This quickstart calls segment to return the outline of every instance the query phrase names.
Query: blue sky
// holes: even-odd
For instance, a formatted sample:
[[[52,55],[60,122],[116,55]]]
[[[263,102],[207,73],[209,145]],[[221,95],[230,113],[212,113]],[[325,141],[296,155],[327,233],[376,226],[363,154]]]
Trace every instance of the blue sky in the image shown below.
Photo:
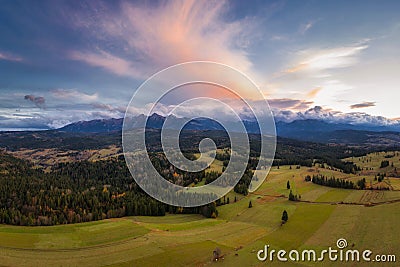
[[[370,118],[366,114],[391,118],[400,117],[397,105],[399,97],[400,41],[400,1],[394,1],[157,1],[114,1],[110,2],[90,1],[0,1],[0,128],[55,128],[74,121],[98,118],[122,117],[127,104],[135,90],[146,78],[168,66],[192,60],[210,60],[230,65],[244,72],[256,82],[273,108],[282,116],[289,113],[292,120],[299,114],[313,111],[340,117]],[[320,105],[323,109],[311,109]]]

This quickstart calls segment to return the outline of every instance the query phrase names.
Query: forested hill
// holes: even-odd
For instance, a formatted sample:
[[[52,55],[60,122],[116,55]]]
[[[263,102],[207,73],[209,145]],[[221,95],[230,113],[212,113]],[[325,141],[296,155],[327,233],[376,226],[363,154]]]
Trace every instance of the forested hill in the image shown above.
[[[55,165],[50,172],[45,172],[41,169],[34,168],[28,161],[18,159],[0,151],[0,223],[19,225],[51,225],[84,222],[126,216],[140,215],[163,216],[165,212],[176,213],[200,213],[207,217],[211,217],[216,211],[214,203],[201,207],[180,209],[159,202],[143,192],[134,181],[123,159],[112,159],[94,162],[80,161]]]
[[[123,156],[95,161],[79,160],[47,166],[46,170],[33,166],[31,162],[15,158],[5,152],[13,150],[40,150],[46,148],[52,148],[63,151],[107,148],[111,145],[121,146],[120,131],[99,134],[77,133],[69,133],[52,131],[42,132],[24,132],[0,133],[0,143],[4,151],[0,151],[0,223],[23,225],[49,225],[90,221],[108,218],[132,215],[164,215],[166,211],[179,212],[201,213],[208,217],[213,216],[217,213],[214,205],[190,209],[179,209],[162,204],[146,195],[135,183],[126,166]],[[345,145],[333,145],[300,141],[278,137],[277,147],[274,165],[285,165],[283,164],[310,166],[315,162],[322,162],[348,173],[354,173],[358,167],[352,163],[344,163],[339,159],[354,156],[359,156],[380,148],[374,147],[349,147]],[[229,139],[224,131],[197,131],[182,132],[181,148],[189,152],[196,152],[199,141],[206,137],[212,138],[220,149],[229,147]],[[158,144],[159,129],[150,129],[148,141],[150,153],[155,153],[156,158],[160,159],[160,148]],[[255,166],[259,149],[259,135],[250,135],[251,157],[248,168]],[[185,178],[182,182],[185,187],[199,177],[181,175]],[[201,178],[207,178],[203,173]]]

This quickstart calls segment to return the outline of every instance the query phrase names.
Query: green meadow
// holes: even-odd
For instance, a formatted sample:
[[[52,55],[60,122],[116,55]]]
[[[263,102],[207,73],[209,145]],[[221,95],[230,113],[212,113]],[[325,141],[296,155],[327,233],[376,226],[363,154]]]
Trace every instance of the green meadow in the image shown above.
[[[380,254],[397,254],[400,247],[400,231],[398,225],[400,214],[400,191],[354,190],[333,188],[317,185],[304,180],[305,176],[319,173],[345,179],[360,179],[359,175],[344,174],[327,168],[286,166],[272,168],[266,180],[258,190],[245,197],[232,192],[228,194],[231,203],[217,207],[220,215],[215,219],[207,219],[199,215],[169,215],[162,217],[129,217],[77,224],[42,227],[0,226],[0,266],[206,266],[320,266],[318,262],[260,262],[257,258],[257,252],[267,245],[276,250],[313,249],[320,251],[329,247],[336,248],[336,239],[345,238],[350,247],[361,250],[368,249]],[[322,266],[399,266],[395,263],[355,263],[331,262],[325,261]],[[293,193],[301,196],[301,202],[288,201],[288,180]],[[217,262],[212,262],[212,252],[216,247],[220,248],[224,258]],[[288,212],[289,219],[287,223],[282,225],[281,218],[284,209]],[[397,178],[389,178],[391,183],[397,183]],[[381,159],[376,159],[373,164],[378,164]],[[248,208],[251,200],[252,207]]]

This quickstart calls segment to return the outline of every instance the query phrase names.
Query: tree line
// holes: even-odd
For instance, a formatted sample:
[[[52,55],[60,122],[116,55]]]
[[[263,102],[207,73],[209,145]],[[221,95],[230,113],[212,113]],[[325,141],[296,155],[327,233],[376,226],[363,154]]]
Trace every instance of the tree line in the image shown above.
[[[308,175],[305,177],[305,181],[310,181],[310,180],[315,184],[331,187],[337,188],[350,189],[365,189],[366,187],[366,182],[365,178],[363,178],[357,181],[356,184],[352,181],[336,178],[334,176],[330,177],[329,178],[323,175],[319,174],[315,175],[313,175],[312,178]]]

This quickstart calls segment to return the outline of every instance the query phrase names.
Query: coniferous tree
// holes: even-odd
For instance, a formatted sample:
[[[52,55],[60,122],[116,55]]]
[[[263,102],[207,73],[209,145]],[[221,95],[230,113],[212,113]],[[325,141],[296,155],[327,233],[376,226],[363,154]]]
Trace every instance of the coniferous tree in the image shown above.
[[[288,220],[288,214],[286,210],[284,210],[282,214],[282,215],[281,219],[283,224],[287,222]]]
[[[288,199],[291,201],[295,201],[295,197],[291,189],[289,195]]]

